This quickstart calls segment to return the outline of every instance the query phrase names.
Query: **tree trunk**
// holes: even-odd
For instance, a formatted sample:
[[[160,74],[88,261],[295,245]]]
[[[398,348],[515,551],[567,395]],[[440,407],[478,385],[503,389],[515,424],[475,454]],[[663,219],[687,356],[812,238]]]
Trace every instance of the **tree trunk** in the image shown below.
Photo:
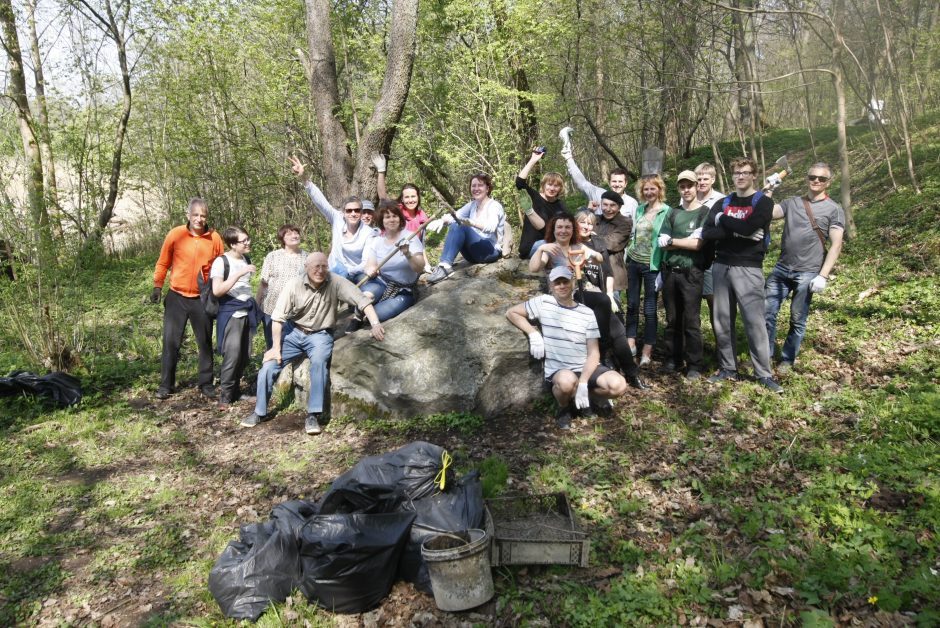
[[[55,164],[51,143],[51,131],[49,125],[48,109],[45,94],[45,84],[42,59],[35,19],[36,0],[29,0],[26,4],[30,43],[30,52],[33,68],[36,97],[38,132],[40,144],[40,152],[44,170],[44,192],[54,211],[58,212],[59,204],[58,200]],[[60,216],[55,215],[55,226],[57,235],[61,237],[62,229]]]
[[[26,163],[26,182],[27,200],[33,225],[39,235],[40,255],[52,252],[52,241],[48,215],[44,195],[43,171],[41,155],[35,131],[27,95],[22,57],[11,0],[0,0],[0,21],[2,25],[4,37],[4,48],[7,55],[9,76],[8,95],[13,102]]]
[[[846,218],[846,239],[852,239],[856,236],[857,232],[851,205],[851,171],[847,146],[847,120],[845,94],[841,61],[841,56],[843,48],[843,37],[841,31],[841,23],[844,13],[844,0],[835,0],[832,11],[832,24],[834,39],[831,62],[833,85],[837,101],[837,130],[841,170],[840,177],[841,194],[840,199]]]
[[[335,203],[348,194],[353,172],[353,164],[347,144],[347,132],[336,115],[341,106],[337,83],[334,47],[330,24],[330,10],[331,4],[329,0],[305,0],[306,14],[306,25],[309,53],[309,84],[318,127],[321,133],[322,147],[322,172],[326,196]]]
[[[127,57],[126,42],[124,34],[130,11],[130,0],[126,0],[118,7],[120,15],[116,16],[110,0],[105,1],[105,16],[96,15],[102,21],[99,25],[108,37],[113,40],[117,48],[119,65],[121,70],[122,102],[122,110],[115,133],[108,193],[104,205],[100,208],[97,221],[88,244],[97,244],[112,217],[119,190],[123,145],[131,112],[132,100],[129,65]]]

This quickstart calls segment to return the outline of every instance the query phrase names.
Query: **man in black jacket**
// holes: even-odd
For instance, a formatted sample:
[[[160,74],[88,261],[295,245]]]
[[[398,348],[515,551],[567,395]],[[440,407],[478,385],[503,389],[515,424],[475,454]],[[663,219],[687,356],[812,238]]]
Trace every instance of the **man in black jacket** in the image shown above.
[[[782,393],[783,389],[774,379],[770,364],[769,346],[765,321],[763,261],[766,252],[765,235],[769,229],[774,207],[773,201],[755,189],[756,163],[749,158],[734,158],[730,165],[736,190],[726,200],[713,206],[703,226],[703,239],[715,241],[715,260],[712,267],[714,291],[714,323],[720,371],[708,380],[714,382],[737,379],[736,349],[734,343],[733,311],[739,305],[748,341],[751,359],[758,382],[773,392]]]

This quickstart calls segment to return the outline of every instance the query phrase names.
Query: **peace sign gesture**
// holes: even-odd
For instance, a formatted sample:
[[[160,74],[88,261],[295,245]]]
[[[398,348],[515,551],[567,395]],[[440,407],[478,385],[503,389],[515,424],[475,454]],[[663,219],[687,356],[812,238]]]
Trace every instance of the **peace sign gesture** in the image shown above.
[[[294,174],[300,179],[305,181],[309,179],[309,175],[305,171],[305,167],[301,160],[295,156],[292,155],[288,157],[291,164],[291,169]]]

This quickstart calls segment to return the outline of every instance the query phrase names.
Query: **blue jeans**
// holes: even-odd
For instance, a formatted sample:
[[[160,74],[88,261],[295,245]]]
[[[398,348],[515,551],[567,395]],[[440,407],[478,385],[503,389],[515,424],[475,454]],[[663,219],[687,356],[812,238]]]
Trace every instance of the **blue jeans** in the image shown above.
[[[258,416],[266,416],[268,400],[277,377],[285,364],[301,354],[306,354],[310,361],[310,387],[307,406],[307,413],[317,413],[322,412],[328,372],[328,364],[332,354],[333,340],[331,330],[324,330],[308,334],[294,328],[290,333],[282,338],[281,349],[281,363],[270,359],[264,363],[257,377],[257,398],[255,412]]]
[[[454,223],[449,226],[440,261],[452,266],[459,252],[470,264],[486,264],[494,262],[499,259],[500,253],[490,241],[486,239],[477,232],[473,228]]]
[[[272,320],[270,315],[266,313],[262,313],[261,319],[265,341],[265,351],[269,350],[273,345],[272,326]],[[293,329],[293,324],[289,321],[282,323],[282,338],[285,338]]]
[[[357,283],[365,277],[364,271],[349,272],[346,266],[340,262],[338,262],[330,268],[330,272],[341,276],[349,280],[354,283]]]
[[[387,299],[375,301],[381,298],[387,286],[380,276],[369,281],[361,287],[362,292],[368,292],[374,295],[373,301],[376,314],[380,322],[388,320],[397,316],[412,306],[416,301],[414,294],[410,291],[399,292],[396,296]]]
[[[628,287],[626,329],[627,338],[637,338],[639,315],[641,284],[643,293],[643,311],[645,322],[643,340],[644,345],[655,346],[657,331],[657,293],[655,289],[655,280],[657,272],[650,269],[649,264],[640,264],[628,258],[627,263]]]
[[[790,325],[781,353],[781,362],[794,363],[806,330],[806,324],[811,300],[810,283],[817,273],[792,271],[777,263],[767,278],[765,286],[765,318],[771,357],[774,353],[778,312],[787,296],[791,296],[790,317]]]

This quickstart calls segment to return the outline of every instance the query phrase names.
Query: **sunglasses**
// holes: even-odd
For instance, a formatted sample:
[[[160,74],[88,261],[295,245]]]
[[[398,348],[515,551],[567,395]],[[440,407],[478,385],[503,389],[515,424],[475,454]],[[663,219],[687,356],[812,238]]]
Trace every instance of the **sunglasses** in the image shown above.
[[[807,180],[811,182],[828,182],[830,179],[830,177],[818,175],[808,175]]]
[[[347,213],[362,213],[362,209],[360,208],[344,208],[344,212]]]

